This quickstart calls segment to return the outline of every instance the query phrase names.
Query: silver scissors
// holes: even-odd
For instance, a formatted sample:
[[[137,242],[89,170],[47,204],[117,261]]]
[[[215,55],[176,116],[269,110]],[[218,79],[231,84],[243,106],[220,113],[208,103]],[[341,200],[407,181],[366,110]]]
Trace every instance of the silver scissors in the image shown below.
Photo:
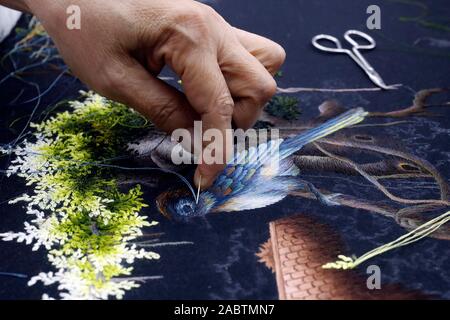
[[[372,81],[374,83],[379,87],[386,90],[394,90],[401,86],[401,84],[390,85],[386,85],[382,78],[360,53],[360,50],[370,50],[376,48],[376,42],[372,37],[365,33],[355,30],[348,30],[344,35],[345,40],[353,46],[351,50],[343,48],[340,41],[337,38],[330,35],[322,34],[316,35],[312,40],[313,46],[320,50],[335,53],[344,53],[350,56],[365,72]],[[352,38],[353,34],[363,38],[368,41],[368,44],[360,44]],[[319,41],[323,40],[327,40],[333,42],[337,47],[328,47],[320,44]]]

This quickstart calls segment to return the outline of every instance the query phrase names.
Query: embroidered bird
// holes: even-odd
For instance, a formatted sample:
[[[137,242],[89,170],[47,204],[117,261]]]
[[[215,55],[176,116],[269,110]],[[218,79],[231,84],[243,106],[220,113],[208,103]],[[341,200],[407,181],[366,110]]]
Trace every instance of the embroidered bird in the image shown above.
[[[157,197],[157,206],[162,215],[179,220],[186,220],[193,217],[204,216],[211,212],[227,212],[256,209],[268,206],[280,201],[293,191],[305,189],[310,191],[323,203],[327,205],[339,205],[332,200],[340,194],[323,195],[310,183],[299,178],[300,169],[291,161],[290,156],[307,144],[331,134],[341,129],[361,122],[367,114],[362,108],[356,108],[348,111],[335,118],[330,120],[319,126],[308,130],[290,138],[271,140],[267,142],[240,152],[229,162],[227,166],[219,175],[211,187],[201,193],[196,201],[191,194],[184,190],[168,191],[161,194]]]

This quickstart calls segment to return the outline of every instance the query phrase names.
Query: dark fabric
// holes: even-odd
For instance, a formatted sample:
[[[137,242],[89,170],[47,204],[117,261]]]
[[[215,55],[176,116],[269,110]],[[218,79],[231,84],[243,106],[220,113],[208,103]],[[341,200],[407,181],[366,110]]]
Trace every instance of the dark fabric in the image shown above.
[[[358,0],[313,1],[287,0],[217,0],[210,4],[233,25],[268,37],[283,45],[287,53],[287,60],[283,68],[283,76],[277,80],[280,87],[353,88],[374,86],[365,75],[348,56],[322,53],[313,48],[310,43],[312,37],[320,32],[341,37],[347,29],[356,29],[369,33],[377,42],[377,49],[363,54],[388,84],[403,83],[405,87],[396,91],[356,93],[302,93],[293,95],[299,97],[303,120],[310,119],[318,115],[317,107],[326,99],[336,99],[346,108],[363,107],[370,111],[388,111],[411,105],[415,91],[426,88],[450,87],[450,48],[448,44],[434,45],[428,38],[450,41],[450,31],[427,27],[419,21],[403,21],[402,17],[415,17],[421,15],[422,9],[405,1],[375,1],[381,8],[382,30],[369,32],[366,27],[366,9],[374,1]],[[142,212],[161,222],[153,231],[165,233],[163,241],[193,241],[194,245],[175,247],[162,247],[155,250],[162,255],[159,261],[136,262],[133,275],[163,275],[164,279],[151,281],[127,293],[125,297],[131,299],[277,299],[278,295],[274,274],[255,256],[260,245],[269,238],[269,222],[285,216],[302,213],[330,226],[340,235],[346,246],[344,254],[358,256],[379,245],[390,241],[406,232],[394,220],[375,213],[344,207],[326,207],[316,201],[290,197],[270,207],[249,212],[214,214],[191,223],[181,224],[165,220],[157,212],[154,200],[174,180],[156,190],[146,191],[145,198],[150,207]],[[362,265],[357,272],[364,276],[367,265],[378,264],[382,271],[382,283],[399,283],[406,288],[414,289],[443,298],[450,298],[450,244],[444,240],[426,239],[416,244],[388,253]],[[445,177],[450,177],[449,155],[450,111],[442,108],[435,111],[443,117],[413,119],[413,124],[400,127],[366,129],[371,133],[402,147],[434,164]],[[2,241],[0,245],[0,272],[17,272],[32,275],[51,270],[43,249],[33,253],[28,245]],[[18,81],[8,81],[0,85],[0,143],[8,143],[19,133],[21,126],[9,127],[11,121],[29,114],[33,104],[9,103],[19,94],[22,84]],[[17,178],[2,178],[0,182],[0,231],[21,230],[26,215],[21,205],[9,205],[3,201],[22,193],[25,189],[23,181]],[[57,293],[40,285],[27,287],[27,280],[0,276],[0,299],[39,299],[43,292]],[[381,193],[370,187],[364,179],[354,178],[359,184],[353,184],[345,180],[311,178],[318,187],[326,187],[335,192],[343,192],[371,200],[385,199]],[[76,97],[81,84],[64,78],[42,101],[43,107],[67,98]],[[448,24],[450,15],[449,0],[423,2],[429,7],[427,19]],[[437,189],[412,188],[410,197],[437,198]],[[33,75],[45,88],[49,83],[50,75]],[[0,46],[2,55],[13,46],[11,39]],[[29,89],[20,100],[32,97],[35,93]],[[3,157],[0,161],[4,167],[8,160]],[[6,74],[0,68],[0,78]]]

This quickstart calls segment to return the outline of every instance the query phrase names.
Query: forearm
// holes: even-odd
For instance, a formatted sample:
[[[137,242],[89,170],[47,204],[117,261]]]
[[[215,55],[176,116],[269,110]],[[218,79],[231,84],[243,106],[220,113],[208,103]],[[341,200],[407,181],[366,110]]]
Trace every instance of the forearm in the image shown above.
[[[26,12],[30,13],[37,16],[46,14],[44,12],[53,12],[55,7],[56,8],[60,7],[63,8],[67,1],[65,0],[0,0],[0,5],[2,5],[19,11]]]
[[[30,12],[30,9],[27,4],[28,1],[26,0],[0,0],[0,5],[1,5],[17,10],[25,12]]]

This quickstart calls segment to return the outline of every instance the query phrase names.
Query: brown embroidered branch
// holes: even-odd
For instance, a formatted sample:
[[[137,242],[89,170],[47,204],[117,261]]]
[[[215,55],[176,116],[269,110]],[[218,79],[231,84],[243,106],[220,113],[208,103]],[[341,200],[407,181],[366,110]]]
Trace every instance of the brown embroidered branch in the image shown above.
[[[431,96],[436,94],[446,92],[450,90],[450,88],[434,88],[432,89],[426,89],[418,91],[415,95],[412,106],[407,107],[402,109],[388,112],[370,112],[369,115],[371,117],[393,117],[397,118],[417,115],[422,116],[427,116],[432,115],[426,109],[430,107],[449,106],[450,104],[449,102],[445,102],[440,104],[427,105],[427,101]]]

